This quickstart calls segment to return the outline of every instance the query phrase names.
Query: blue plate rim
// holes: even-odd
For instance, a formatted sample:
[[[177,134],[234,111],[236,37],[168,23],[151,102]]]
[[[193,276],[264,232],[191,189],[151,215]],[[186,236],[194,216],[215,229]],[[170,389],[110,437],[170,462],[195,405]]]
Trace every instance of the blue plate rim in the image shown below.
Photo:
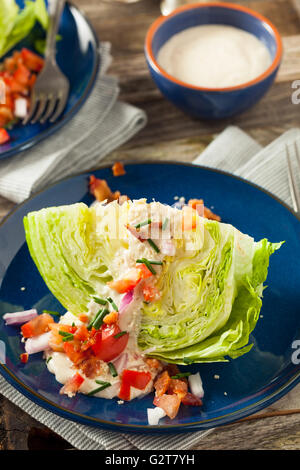
[[[31,148],[38,143],[58,130],[66,124],[80,109],[90,94],[94,86],[99,69],[101,61],[99,50],[100,41],[91,22],[82,10],[71,2],[67,0],[66,4],[77,11],[86,22],[93,36],[96,46],[94,53],[94,68],[90,80],[78,102],[59,120],[49,127],[38,134],[27,142],[25,143],[21,143],[12,149],[2,153],[0,151],[0,160],[9,158]]]
[[[126,424],[104,420],[84,415],[80,413],[69,410],[44,397],[30,387],[26,385],[13,374],[5,365],[0,363],[0,374],[15,388],[34,403],[53,413],[66,419],[84,424],[117,432],[135,432],[148,434],[152,434],[174,432],[184,432],[209,429],[238,421],[263,409],[281,398],[292,389],[300,382],[300,365],[296,366],[289,363],[281,374],[263,387],[256,395],[260,395],[261,399],[254,403],[250,403],[244,407],[221,416],[194,422],[172,425],[163,425],[157,426],[133,424]],[[240,181],[249,185],[264,193],[273,199],[287,210],[300,222],[300,215],[295,212],[292,208],[274,194],[259,185],[226,171],[201,165],[197,165],[190,162],[149,160],[144,162],[137,161],[123,162],[124,166],[163,165],[177,165],[200,168],[201,170],[221,174]],[[94,171],[78,173],[60,180],[37,192],[15,207],[0,221],[0,231],[2,226],[18,209],[26,204],[40,194],[55,186],[72,179],[80,177],[87,177],[92,174],[102,170],[111,168],[112,163],[101,166]],[[286,376],[287,380],[269,395],[265,396],[265,388],[279,378],[285,378]],[[285,376],[281,375],[292,365],[292,373],[288,372]],[[247,397],[248,402],[252,397]]]

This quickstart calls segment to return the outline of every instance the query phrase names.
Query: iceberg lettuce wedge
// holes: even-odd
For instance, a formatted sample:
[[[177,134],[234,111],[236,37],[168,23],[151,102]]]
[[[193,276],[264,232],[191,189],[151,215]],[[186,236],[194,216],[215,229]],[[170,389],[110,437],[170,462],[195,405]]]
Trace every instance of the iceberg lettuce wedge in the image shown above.
[[[191,237],[201,242],[193,249],[187,249],[187,239],[177,240],[177,248],[175,256],[164,256],[162,269],[157,279],[157,286],[161,294],[160,299],[147,304],[141,301],[139,307],[140,325],[138,333],[138,347],[145,353],[163,360],[180,364],[223,361],[241,356],[250,350],[249,336],[257,324],[262,303],[263,284],[266,280],[270,255],[280,247],[282,243],[270,243],[266,238],[256,243],[251,236],[243,234],[231,225],[200,218],[200,225]],[[32,257],[48,287],[66,309],[77,315],[87,310],[91,298],[107,289],[107,281],[118,278],[117,259],[121,250],[130,251],[126,237],[112,235],[114,220],[120,220],[123,228],[129,206],[135,211],[135,202],[120,206],[115,202],[97,210],[82,203],[66,206],[49,208],[28,214],[24,220],[27,243]],[[139,247],[148,245],[136,240]],[[143,255],[133,253],[134,260]]]

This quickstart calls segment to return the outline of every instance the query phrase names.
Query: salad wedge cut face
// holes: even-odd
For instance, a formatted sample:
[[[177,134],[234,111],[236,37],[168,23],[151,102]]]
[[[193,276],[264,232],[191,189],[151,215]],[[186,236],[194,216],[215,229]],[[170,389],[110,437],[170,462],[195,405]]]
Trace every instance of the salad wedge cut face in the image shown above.
[[[130,318],[123,316],[123,328],[130,332],[129,346],[135,343],[135,347],[140,353],[173,363],[182,364],[222,361],[240,356],[250,350],[249,337],[258,320],[262,302],[263,284],[266,280],[270,256],[282,243],[271,243],[265,239],[257,242],[250,236],[243,234],[231,225],[200,217],[196,211],[190,208],[181,210],[155,202],[148,204],[146,200],[128,201],[121,205],[115,201],[109,204],[98,203],[89,208],[84,203],[50,208],[28,214],[24,221],[27,242],[32,257],[48,287],[67,310],[74,315],[91,314],[91,305],[95,296],[111,297],[119,306],[130,291],[134,299],[130,309]]]

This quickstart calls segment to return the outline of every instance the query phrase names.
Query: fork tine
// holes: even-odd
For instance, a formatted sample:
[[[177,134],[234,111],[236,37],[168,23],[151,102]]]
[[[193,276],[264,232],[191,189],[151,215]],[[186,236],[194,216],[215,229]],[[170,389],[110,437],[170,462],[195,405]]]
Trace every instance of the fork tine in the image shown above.
[[[300,193],[298,189],[297,190],[297,185],[295,177],[293,172],[290,155],[289,148],[290,147],[286,146],[286,154],[288,166],[288,173],[289,185],[292,199],[293,205],[295,212],[300,212]],[[300,167],[300,162],[299,155],[297,147],[296,142],[294,143],[297,161],[299,164],[299,169]]]
[[[23,120],[23,125],[26,125],[30,120],[34,114],[37,106],[38,105],[38,101],[37,97],[35,93],[34,92],[31,98],[30,108],[27,115]]]
[[[52,115],[56,105],[57,101],[57,97],[56,95],[51,97],[48,103],[48,105],[45,113],[40,120],[41,124],[44,124],[51,116]]]
[[[55,122],[61,114],[63,111],[66,105],[68,97],[68,92],[65,92],[61,98],[59,98],[57,108],[54,114],[50,119],[50,122]]]
[[[31,123],[34,124],[42,117],[46,107],[47,103],[47,96],[45,95],[41,95],[39,101],[37,109],[35,116],[31,119]]]

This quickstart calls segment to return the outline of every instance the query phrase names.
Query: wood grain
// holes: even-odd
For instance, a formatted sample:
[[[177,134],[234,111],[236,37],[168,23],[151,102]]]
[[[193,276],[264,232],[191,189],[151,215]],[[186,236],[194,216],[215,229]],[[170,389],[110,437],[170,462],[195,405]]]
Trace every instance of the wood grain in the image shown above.
[[[300,107],[291,103],[292,81],[300,78],[300,0],[240,0],[236,2],[247,6],[256,10],[271,20],[278,29],[283,39],[284,57],[276,81],[266,96],[254,107],[241,115],[231,119],[214,122],[206,122],[189,118],[164,99],[150,78],[145,61],[143,47],[146,32],[151,23],[160,15],[159,0],[143,0],[134,4],[124,4],[109,0],[75,0],[74,3],[80,7],[89,18],[101,40],[111,42],[114,59],[109,73],[118,76],[121,88],[120,99],[131,103],[145,110],[148,116],[148,123],[145,129],[120,148],[109,155],[103,160],[103,165],[118,160],[128,161],[139,160],[167,160],[192,161],[211,141],[220,132],[229,124],[237,125],[246,131],[262,145],[266,145],[283,132],[294,126],[299,126]],[[289,393],[287,397],[265,411],[269,415],[221,427],[215,430],[199,443],[198,449],[296,449],[300,447],[300,414],[296,413],[279,416],[273,416],[280,410],[287,410],[287,414],[294,408],[293,393]],[[49,449],[71,448],[68,443],[10,403],[4,398],[0,396],[0,449]],[[0,197],[0,218],[13,208],[14,204]],[[300,393],[298,388],[294,393]]]

